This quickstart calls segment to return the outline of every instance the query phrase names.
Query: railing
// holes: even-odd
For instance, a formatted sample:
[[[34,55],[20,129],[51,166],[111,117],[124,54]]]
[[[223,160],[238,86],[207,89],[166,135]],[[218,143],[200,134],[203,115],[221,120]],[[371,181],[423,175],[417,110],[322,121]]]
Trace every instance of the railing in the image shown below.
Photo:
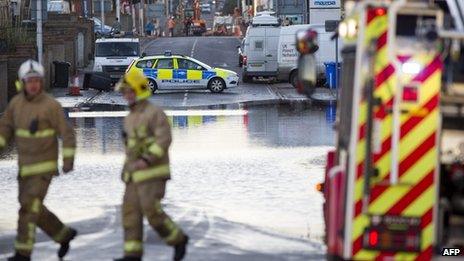
[[[9,3],[9,1],[4,0],[0,0],[0,28],[6,26],[10,25],[12,20],[11,17],[11,11]]]

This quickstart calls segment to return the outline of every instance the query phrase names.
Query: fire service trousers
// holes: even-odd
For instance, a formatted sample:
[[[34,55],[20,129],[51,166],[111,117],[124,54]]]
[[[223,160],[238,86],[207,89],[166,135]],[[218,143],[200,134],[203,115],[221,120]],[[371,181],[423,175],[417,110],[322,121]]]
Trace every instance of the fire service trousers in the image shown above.
[[[25,177],[19,177],[19,200],[20,206],[17,233],[15,244],[15,250],[19,253],[25,256],[30,256],[32,252],[35,240],[36,226],[40,228],[57,243],[60,243],[66,241],[70,235],[70,230],[51,212],[43,205],[43,202],[52,179],[52,175],[50,174]]]
[[[150,180],[138,183],[131,182],[127,183],[123,201],[122,214],[124,233],[124,250],[125,256],[133,256],[138,257],[143,255],[143,217],[146,217],[150,225],[168,245],[176,245],[184,240],[184,235],[182,231],[163,210],[160,201],[164,197],[166,181],[162,180]]]

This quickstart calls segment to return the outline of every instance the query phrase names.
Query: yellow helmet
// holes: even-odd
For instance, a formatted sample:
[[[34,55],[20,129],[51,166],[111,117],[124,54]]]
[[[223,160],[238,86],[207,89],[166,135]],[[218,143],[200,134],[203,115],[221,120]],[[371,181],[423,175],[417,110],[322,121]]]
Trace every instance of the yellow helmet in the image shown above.
[[[133,90],[135,93],[137,100],[142,100],[146,99],[150,97],[152,93],[149,87],[148,86],[149,81],[148,80],[143,73],[137,70],[130,70],[130,71],[123,75],[123,76],[116,85],[115,88],[116,91],[121,91],[125,88],[129,88]]]

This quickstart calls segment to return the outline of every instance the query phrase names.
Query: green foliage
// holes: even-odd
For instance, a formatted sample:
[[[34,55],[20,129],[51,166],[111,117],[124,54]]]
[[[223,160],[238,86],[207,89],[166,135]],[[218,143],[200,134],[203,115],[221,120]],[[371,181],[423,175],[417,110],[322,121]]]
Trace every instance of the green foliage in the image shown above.
[[[19,26],[12,26],[10,27],[0,27],[0,41],[3,48],[7,49],[7,51],[13,51],[15,50],[17,45],[32,43],[35,41],[35,37],[34,33],[27,28]]]

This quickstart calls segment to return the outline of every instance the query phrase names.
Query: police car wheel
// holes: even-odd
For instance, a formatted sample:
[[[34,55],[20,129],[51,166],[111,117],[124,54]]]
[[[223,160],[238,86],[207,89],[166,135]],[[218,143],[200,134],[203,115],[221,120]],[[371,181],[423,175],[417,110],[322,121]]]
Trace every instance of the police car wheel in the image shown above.
[[[153,92],[151,93],[155,93],[158,88],[157,85],[156,81],[155,81],[151,79],[147,80],[149,81],[148,85],[150,89]]]
[[[211,92],[215,93],[219,93],[223,91],[225,88],[225,83],[222,79],[218,78],[214,78],[210,80],[208,84],[208,88]]]

